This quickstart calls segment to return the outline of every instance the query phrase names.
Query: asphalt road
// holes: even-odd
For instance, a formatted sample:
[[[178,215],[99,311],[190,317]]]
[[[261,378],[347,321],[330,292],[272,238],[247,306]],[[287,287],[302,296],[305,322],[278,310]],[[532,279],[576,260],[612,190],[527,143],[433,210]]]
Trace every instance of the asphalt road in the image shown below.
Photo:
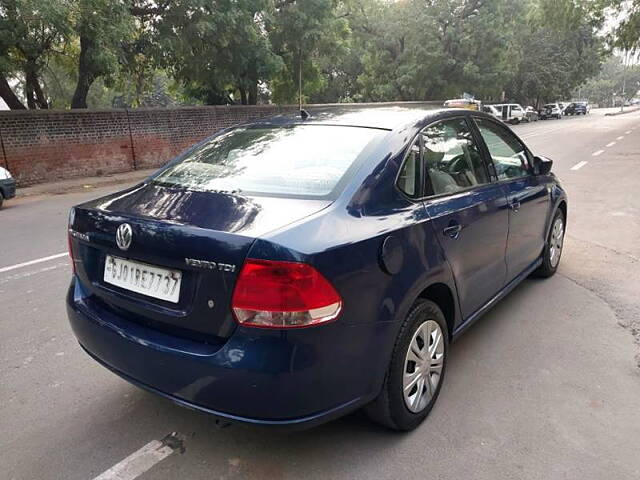
[[[568,235],[559,273],[549,280],[527,280],[452,346],[447,379],[436,407],[421,428],[409,434],[390,433],[370,423],[359,413],[308,431],[288,435],[234,426],[220,430],[209,416],[180,407],[132,386],[96,364],[78,346],[67,323],[63,300],[71,272],[65,256],[11,269],[7,267],[65,252],[67,211],[73,204],[118,189],[110,187],[80,193],[22,198],[7,203],[0,217],[0,479],[92,479],[150,443],[174,431],[184,436],[184,449],[170,450],[139,479],[331,478],[370,479],[640,479],[640,387],[639,348],[633,335],[640,327],[640,113],[606,118],[602,110],[585,117],[543,121],[514,128],[536,153],[554,158],[554,169],[569,193]]]

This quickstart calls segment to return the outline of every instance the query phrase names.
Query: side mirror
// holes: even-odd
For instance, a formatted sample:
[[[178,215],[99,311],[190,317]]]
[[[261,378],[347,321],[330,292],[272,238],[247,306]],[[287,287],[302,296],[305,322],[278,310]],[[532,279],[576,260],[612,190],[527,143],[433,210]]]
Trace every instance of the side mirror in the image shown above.
[[[540,156],[534,156],[534,170],[536,174],[541,175],[546,175],[550,173],[553,164],[552,160],[546,157]]]

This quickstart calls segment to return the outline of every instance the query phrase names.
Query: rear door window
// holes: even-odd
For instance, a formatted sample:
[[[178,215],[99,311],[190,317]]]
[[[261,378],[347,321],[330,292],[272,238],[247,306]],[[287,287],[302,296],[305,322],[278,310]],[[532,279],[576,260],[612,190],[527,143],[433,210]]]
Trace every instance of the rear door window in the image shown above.
[[[295,196],[325,198],[331,195],[369,143],[384,136],[387,132],[383,130],[357,127],[314,125],[298,125],[279,127],[237,128],[206,141],[179,161],[159,173],[153,180],[157,183],[200,191],[225,192],[238,192],[282,196]]]
[[[457,118],[449,120],[445,120],[426,127],[422,132],[424,147],[424,159],[426,172],[433,195],[449,194],[483,184],[489,183],[487,172],[479,150],[473,137],[472,131],[464,118]]]

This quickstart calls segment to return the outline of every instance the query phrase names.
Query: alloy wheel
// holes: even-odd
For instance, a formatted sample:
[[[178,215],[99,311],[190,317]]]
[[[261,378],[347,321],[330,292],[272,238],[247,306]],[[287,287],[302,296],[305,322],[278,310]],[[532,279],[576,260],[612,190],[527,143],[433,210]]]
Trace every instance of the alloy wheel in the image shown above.
[[[555,220],[552,230],[550,241],[549,258],[551,266],[555,268],[558,264],[561,254],[563,245],[564,229],[563,219],[560,217]]]
[[[409,345],[404,364],[403,379],[403,395],[406,407],[413,413],[418,413],[426,407],[436,393],[442,374],[445,352],[443,333],[439,324],[433,320],[427,320],[420,325],[414,334]]]

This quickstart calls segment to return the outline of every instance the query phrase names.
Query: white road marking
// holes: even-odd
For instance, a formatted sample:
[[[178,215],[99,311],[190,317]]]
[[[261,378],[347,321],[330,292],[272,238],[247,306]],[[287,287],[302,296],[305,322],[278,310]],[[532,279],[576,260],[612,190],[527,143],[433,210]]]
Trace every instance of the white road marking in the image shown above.
[[[611,147],[615,145],[616,143],[616,141],[614,141],[610,142],[610,143],[605,146],[607,147]]]
[[[599,150],[595,152],[591,155],[593,156],[597,156],[601,155],[604,151],[605,150]]]
[[[67,262],[62,262],[54,265],[38,269],[34,271],[33,270],[14,274],[5,277],[0,280],[0,285],[14,280],[26,278],[53,270],[57,269],[62,266],[67,266],[70,264]]]
[[[589,162],[587,161],[581,161],[572,167],[571,170],[578,170],[584,166]]]
[[[624,133],[627,134],[627,135],[631,133],[631,130],[629,130]]]
[[[69,254],[66,252],[44,257],[33,260],[17,264],[0,268],[0,273],[3,273],[17,269],[32,265],[57,259]]]
[[[143,474],[155,465],[166,458],[178,449],[182,449],[182,441],[174,432],[161,441],[157,440],[153,440],[144,446],[98,476],[93,480],[133,480]]]
[[[530,134],[524,134],[519,137],[523,139],[528,138],[529,138],[545,134],[550,133],[564,129],[564,127],[560,128],[552,128],[541,130],[543,131],[528,133]]]
[[[617,137],[617,140],[621,140],[624,139],[624,136],[621,136]]]

